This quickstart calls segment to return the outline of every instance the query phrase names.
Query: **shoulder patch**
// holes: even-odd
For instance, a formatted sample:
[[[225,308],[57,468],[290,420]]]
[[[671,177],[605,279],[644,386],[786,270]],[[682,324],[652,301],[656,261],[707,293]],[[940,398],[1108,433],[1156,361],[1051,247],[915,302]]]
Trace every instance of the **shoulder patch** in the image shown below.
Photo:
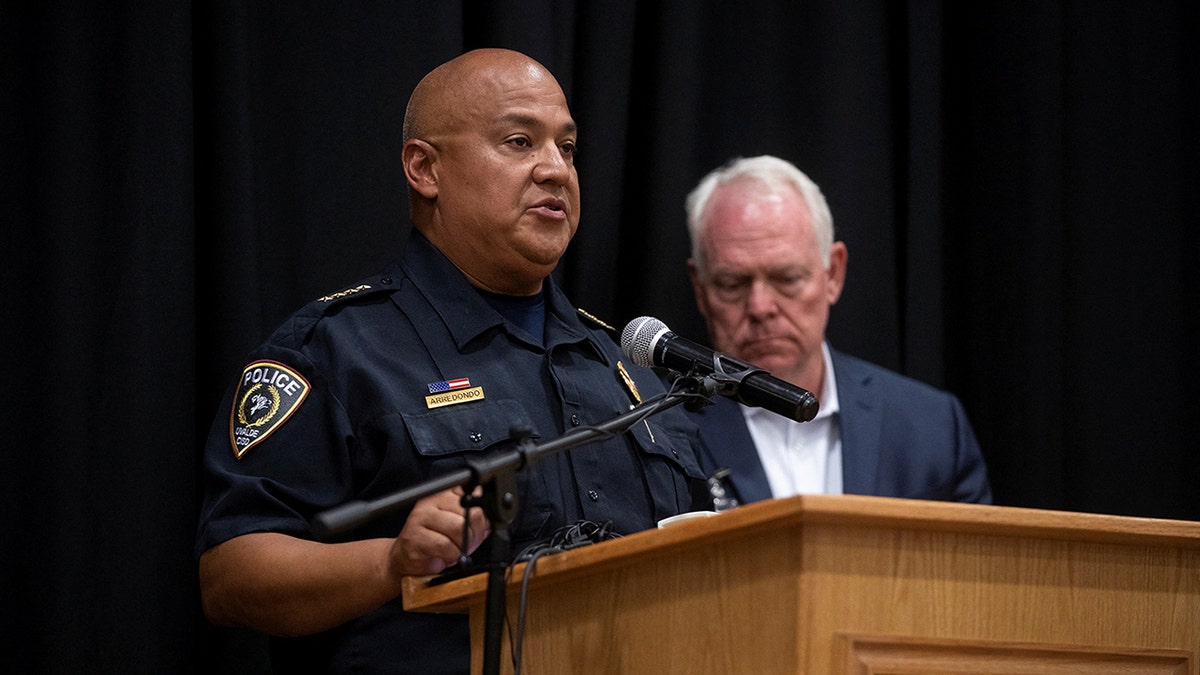
[[[581,308],[577,308],[577,313],[594,324],[611,332],[616,332],[616,329],[607,323],[583,309]]]
[[[305,378],[290,368],[274,361],[264,360],[251,363],[244,369],[233,401],[230,423],[230,440],[235,457],[240,460],[250,448],[264,440],[284,423],[299,407],[307,395],[311,387]]]

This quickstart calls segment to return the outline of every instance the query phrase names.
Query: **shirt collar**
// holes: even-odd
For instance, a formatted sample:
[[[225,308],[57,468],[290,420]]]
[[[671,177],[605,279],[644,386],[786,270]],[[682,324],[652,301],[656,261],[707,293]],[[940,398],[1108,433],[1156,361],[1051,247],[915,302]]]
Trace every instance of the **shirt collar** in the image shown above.
[[[819,411],[812,421],[820,420],[832,416],[840,410],[836,379],[833,367],[831,353],[827,342],[822,342],[822,355],[824,366],[824,379],[822,389],[822,394],[819,399]],[[761,408],[754,408],[743,406],[745,414],[751,416],[772,415],[776,414]]]
[[[400,263],[408,279],[426,299],[450,332],[457,346],[462,349],[475,338],[492,329],[499,328],[507,331],[508,327],[501,315],[489,305],[459,269],[417,229],[413,227]],[[543,282],[548,285],[544,294],[547,310],[546,349],[558,343],[579,341],[590,338],[576,312],[550,276]]]

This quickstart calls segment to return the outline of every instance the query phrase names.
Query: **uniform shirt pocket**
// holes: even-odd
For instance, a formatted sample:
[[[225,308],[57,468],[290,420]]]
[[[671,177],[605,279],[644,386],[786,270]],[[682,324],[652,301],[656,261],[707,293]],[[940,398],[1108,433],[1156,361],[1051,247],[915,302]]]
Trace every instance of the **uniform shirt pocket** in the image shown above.
[[[416,454],[425,461],[427,474],[435,477],[466,466],[466,457],[502,447],[512,442],[512,429],[519,427],[530,429],[535,440],[539,437],[529,415],[519,401],[508,399],[477,402],[417,413],[401,413]],[[552,514],[552,505],[558,492],[549,488],[545,471],[537,464],[516,472],[517,492],[521,495],[517,515],[511,530],[514,541],[544,537]]]
[[[427,458],[433,458],[464,453],[481,452],[501,443],[511,440],[511,430],[516,427],[525,427],[537,432],[523,406],[514,399],[476,402],[418,413],[401,413],[417,454]]]
[[[700,468],[693,449],[694,445],[686,430],[675,426],[656,424],[652,420],[648,423],[642,422],[631,427],[630,432],[642,452],[651,455],[658,456],[672,464],[677,465],[688,477],[703,479],[704,475]]]

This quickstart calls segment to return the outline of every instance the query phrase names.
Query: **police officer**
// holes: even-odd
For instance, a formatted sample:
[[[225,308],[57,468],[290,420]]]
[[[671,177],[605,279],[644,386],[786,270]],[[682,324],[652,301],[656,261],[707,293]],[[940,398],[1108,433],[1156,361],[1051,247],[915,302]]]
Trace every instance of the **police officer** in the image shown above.
[[[197,544],[204,611],[214,623],[248,627],[272,634],[272,660],[279,671],[426,673],[468,671],[469,649],[465,617],[405,613],[399,603],[401,576],[436,574],[485,542],[491,527],[478,508],[464,515],[459,488],[423,498],[407,511],[376,519],[340,542],[317,541],[309,527],[313,515],[351,500],[378,498],[463,466],[464,458],[505,444],[514,425],[533,429],[535,442],[611,419],[645,396],[663,391],[658,377],[623,360],[619,349],[601,326],[576,312],[549,277],[580,222],[579,184],[574,161],[577,132],[561,88],[546,68],[516,51],[485,49],[466,53],[434,69],[415,88],[406,111],[402,160],[410,190],[413,231],[400,259],[380,274],[311,303],[287,320],[250,358],[220,410],[205,451],[205,495]],[[659,519],[704,506],[703,480],[693,450],[696,431],[683,413],[674,408],[617,437],[539,459],[517,475],[521,509],[511,529],[515,552],[574,522],[610,523],[615,532],[628,533],[652,527]]]

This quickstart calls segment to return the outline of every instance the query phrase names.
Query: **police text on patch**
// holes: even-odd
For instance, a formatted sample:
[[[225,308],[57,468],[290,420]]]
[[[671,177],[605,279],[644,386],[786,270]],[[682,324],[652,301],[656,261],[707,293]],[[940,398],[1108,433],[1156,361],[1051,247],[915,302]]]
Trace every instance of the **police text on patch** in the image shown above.
[[[241,459],[252,446],[264,440],[295,412],[309,392],[310,386],[303,376],[284,365],[273,361],[258,361],[247,366],[244,370],[234,398],[230,422],[230,440],[236,458]]]

